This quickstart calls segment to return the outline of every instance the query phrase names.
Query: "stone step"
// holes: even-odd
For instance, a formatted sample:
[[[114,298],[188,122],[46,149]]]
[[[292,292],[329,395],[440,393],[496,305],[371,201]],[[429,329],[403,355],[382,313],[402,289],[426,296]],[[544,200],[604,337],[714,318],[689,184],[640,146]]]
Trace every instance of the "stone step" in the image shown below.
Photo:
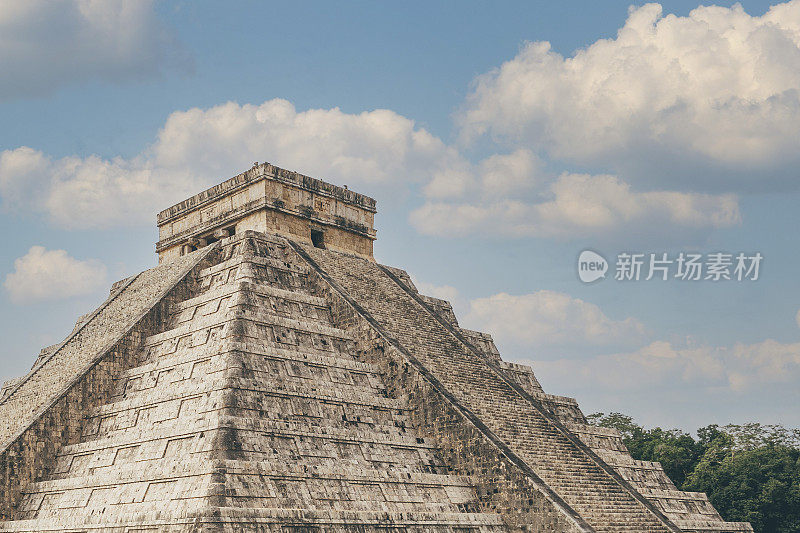
[[[154,335],[148,336],[143,343],[147,347],[152,347],[170,341],[193,335],[198,332],[206,331],[212,327],[229,323],[233,320],[244,320],[248,322],[299,332],[317,334],[340,339],[353,340],[351,334],[345,330],[332,326],[327,319],[312,319],[304,317],[296,318],[290,318],[277,315],[269,308],[239,308],[231,304],[230,308],[220,311],[215,311],[213,317],[206,316],[199,320],[195,319]],[[269,338],[275,339],[279,335],[273,334]]]
[[[153,390],[165,391],[169,388],[197,385],[198,390],[208,390],[206,383],[244,375],[265,387],[273,386],[277,389],[286,389],[294,391],[338,391],[327,394],[348,394],[352,392],[387,397],[386,390],[378,376],[368,373],[302,361],[266,358],[229,351],[226,355],[217,355],[209,357],[194,358],[181,364],[149,370],[138,368],[127,371],[118,381],[113,400],[117,402],[125,400],[132,401],[154,394],[158,397],[159,392]]]
[[[50,493],[71,490],[90,490],[109,486],[109,477],[113,469],[114,478],[125,481],[118,483],[111,483],[112,487],[128,483],[140,483],[142,479],[152,482],[176,479],[187,476],[198,476],[224,472],[226,476],[249,476],[256,480],[260,477],[273,478],[290,478],[296,480],[331,480],[396,484],[449,486],[454,487],[471,488],[472,480],[450,474],[405,471],[390,469],[377,469],[372,466],[352,461],[340,461],[336,463],[316,463],[310,456],[308,464],[288,463],[281,458],[256,460],[213,459],[203,447],[202,439],[194,441],[192,446],[162,458],[114,464],[96,468],[89,474],[70,476],[32,483],[24,492],[28,494]]]
[[[600,527],[608,520],[595,519],[591,512],[610,499],[620,505],[608,510],[616,524],[637,524],[635,531],[647,527],[666,532],[666,526],[573,441],[571,437],[540,412],[540,407],[515,391],[487,362],[486,357],[475,352],[461,340],[454,328],[439,320],[374,263],[342,254],[318,251],[309,247],[304,250],[321,268],[385,330],[387,336],[394,339],[409,352],[461,402],[473,412],[539,474],[541,478],[582,515],[589,516],[591,524]]]
[[[329,528],[343,528],[355,524],[361,525],[363,533],[386,533],[388,524],[396,528],[402,528],[409,533],[490,533],[507,531],[498,515],[483,513],[440,513],[339,510],[257,508],[253,509],[228,507],[219,508],[218,518],[200,520],[192,516],[165,519],[163,509],[155,510],[144,504],[139,504],[137,509],[123,512],[114,510],[109,511],[120,526],[112,530],[100,522],[101,518],[82,517],[80,529],[72,529],[77,532],[127,533],[130,528],[147,530],[148,528],[167,533],[183,532],[187,526],[232,527],[254,524],[269,526],[274,524],[275,530],[300,533],[307,527]],[[12,522],[0,523],[0,532],[30,533],[64,532],[56,521],[42,520],[21,520]]]
[[[262,409],[261,405],[290,402],[294,399],[300,399],[318,404],[323,403],[392,411],[402,411],[406,409],[402,401],[380,395],[371,387],[326,387],[321,384],[313,385],[300,379],[293,383],[287,380],[239,378],[233,377],[211,380],[201,376],[173,383],[168,387],[160,387],[131,392],[93,410],[87,418],[104,418],[125,414],[128,418],[136,419],[143,410],[157,410],[169,419],[180,417],[182,408],[185,412],[201,413],[226,407],[231,408]],[[227,390],[227,403],[222,403],[222,397]],[[191,407],[186,403],[191,400]],[[161,420],[159,413],[157,420]]]
[[[141,457],[161,457],[167,442],[197,436],[201,433],[224,428],[234,429],[247,441],[263,437],[271,447],[273,439],[302,438],[308,440],[318,440],[331,443],[346,443],[364,445],[371,449],[390,447],[421,451],[427,456],[435,449],[433,445],[409,432],[403,424],[407,424],[406,418],[394,414],[394,421],[402,425],[387,424],[383,425],[377,424],[370,427],[368,431],[359,426],[348,425],[339,427],[331,425],[323,426],[299,420],[284,420],[260,418],[256,419],[226,415],[222,415],[217,419],[200,419],[189,427],[183,422],[162,425],[157,433],[150,428],[146,431],[134,431],[126,432],[123,440],[116,438],[95,439],[65,446],[58,452],[58,458],[64,457],[69,459],[76,455],[97,454],[100,458],[100,464],[109,464],[107,456],[115,456],[118,450],[139,446],[156,451],[144,453]],[[58,461],[54,472],[59,474]],[[252,439],[247,439],[246,434],[253,434]]]

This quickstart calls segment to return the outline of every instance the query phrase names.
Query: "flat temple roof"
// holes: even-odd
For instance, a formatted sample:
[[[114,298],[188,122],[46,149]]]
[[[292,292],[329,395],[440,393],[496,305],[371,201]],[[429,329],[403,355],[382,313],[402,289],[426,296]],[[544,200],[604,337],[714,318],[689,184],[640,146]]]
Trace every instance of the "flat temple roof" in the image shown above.
[[[376,203],[375,199],[329,183],[292,171],[286,170],[268,163],[262,163],[240,174],[174,205],[157,214],[157,225],[160,226],[174,218],[201,207],[206,204],[225,196],[247,185],[263,179],[270,179],[338,200],[362,209],[376,213]]]

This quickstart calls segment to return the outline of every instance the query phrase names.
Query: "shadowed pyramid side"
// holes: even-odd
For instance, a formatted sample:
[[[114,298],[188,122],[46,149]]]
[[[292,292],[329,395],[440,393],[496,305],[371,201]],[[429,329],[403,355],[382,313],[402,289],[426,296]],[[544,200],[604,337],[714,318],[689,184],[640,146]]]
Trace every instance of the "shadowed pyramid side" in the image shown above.
[[[656,508],[635,491],[573,435],[544,411],[539,404],[512,382],[498,366],[489,364],[467,339],[440,317],[387,268],[351,255],[295,245],[295,249],[356,305],[396,348],[415,360],[415,365],[434,380],[467,413],[479,424],[528,471],[542,481],[596,531],[663,532],[680,530]]]
[[[546,412],[557,419],[614,470],[641,495],[650,501],[682,531],[687,533],[752,532],[752,525],[742,522],[725,522],[704,493],[682,491],[677,488],[658,462],[634,460],[625,446],[621,433],[615,429],[590,425],[575,399],[545,393],[535,376],[530,366],[503,361],[490,334],[460,328],[450,302],[420,294],[407,273],[399,269],[383,266],[420,299],[430,310],[444,320],[468,342],[476,352],[499,367],[505,374],[539,402]]]
[[[486,427],[486,433],[498,439],[498,446],[506,446],[561,498],[597,531],[655,531],[714,532],[753,531],[749,524],[724,522],[704,494],[679,492],[657,464],[632,461],[618,434],[589,426],[574,399],[545,394],[529,367],[502,362],[490,336],[460,328],[448,302],[420,295],[405,272],[346,254],[327,252],[295,244],[295,248],[350,305],[402,353],[401,359],[415,358],[418,369],[452,396],[452,400]]]

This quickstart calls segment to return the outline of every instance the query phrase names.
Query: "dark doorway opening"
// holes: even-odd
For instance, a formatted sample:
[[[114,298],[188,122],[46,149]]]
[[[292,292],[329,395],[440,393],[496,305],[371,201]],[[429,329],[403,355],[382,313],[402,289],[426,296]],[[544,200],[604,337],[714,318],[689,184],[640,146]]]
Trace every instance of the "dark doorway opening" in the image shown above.
[[[311,229],[311,239],[314,247],[318,248],[325,249],[324,236],[324,232],[320,230],[315,230]]]
[[[201,238],[205,241],[206,245],[209,245],[220,240],[231,236],[235,234],[235,225],[230,227],[222,229],[217,230]]]

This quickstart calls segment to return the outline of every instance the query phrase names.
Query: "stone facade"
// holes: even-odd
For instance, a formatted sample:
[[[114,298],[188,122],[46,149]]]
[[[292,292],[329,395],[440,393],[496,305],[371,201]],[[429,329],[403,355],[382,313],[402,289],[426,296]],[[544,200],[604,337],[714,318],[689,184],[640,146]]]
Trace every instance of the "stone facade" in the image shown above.
[[[657,464],[632,460],[616,431],[590,426],[574,399],[546,394],[529,367],[503,362],[489,334],[461,329],[449,303],[419,294],[406,272],[374,263],[369,233],[327,224],[324,243],[315,242],[307,232],[324,218],[260,207],[253,211],[218,208],[239,192],[281,185],[294,194],[309,193],[303,187],[266,178],[274,169],[258,167],[159,215],[161,266],[115,284],[108,301],[80,320],[65,342],[42,351],[30,373],[5,385],[0,393],[0,532],[339,532],[473,532],[525,531],[558,532],[751,532],[748,524],[725,523],[702,494],[679,492]],[[349,202],[367,205],[360,216],[372,218],[368,198],[322,183],[309,185],[339,202],[330,214]],[[203,235],[234,225],[236,232],[200,242]],[[269,226],[285,216],[298,232]],[[328,238],[333,230],[344,232],[336,250]],[[260,226],[248,230],[248,220],[264,215]],[[216,216],[198,214],[212,207]],[[283,197],[280,187],[267,194]]]
[[[250,230],[279,234],[312,245],[317,238],[326,248],[372,258],[372,246],[376,233],[374,228],[375,200],[349,190],[264,163],[254,165],[251,169],[163,211],[158,214],[159,240],[156,246],[160,262],[172,260],[188,252],[235,233]]]

